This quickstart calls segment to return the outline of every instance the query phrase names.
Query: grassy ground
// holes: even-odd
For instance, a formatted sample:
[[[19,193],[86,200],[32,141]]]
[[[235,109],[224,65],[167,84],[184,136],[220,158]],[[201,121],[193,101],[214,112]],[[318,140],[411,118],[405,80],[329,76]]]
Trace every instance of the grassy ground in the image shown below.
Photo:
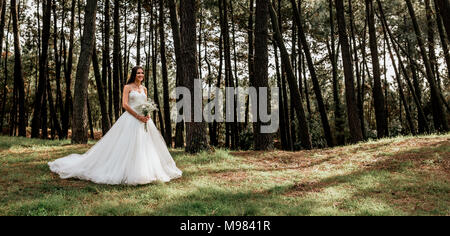
[[[47,162],[74,153],[84,153],[93,144],[73,146],[67,141],[47,141],[4,137],[0,137],[0,215],[222,215],[406,215],[450,215],[450,134],[442,136],[429,136],[416,138],[402,137],[325,150],[303,151],[294,153],[278,151],[268,152],[231,152],[220,149],[214,153],[204,153],[194,156],[187,155],[180,150],[171,150],[178,167],[184,171],[182,178],[167,184],[157,183],[139,187],[98,185],[80,180],[62,180],[48,170]]]

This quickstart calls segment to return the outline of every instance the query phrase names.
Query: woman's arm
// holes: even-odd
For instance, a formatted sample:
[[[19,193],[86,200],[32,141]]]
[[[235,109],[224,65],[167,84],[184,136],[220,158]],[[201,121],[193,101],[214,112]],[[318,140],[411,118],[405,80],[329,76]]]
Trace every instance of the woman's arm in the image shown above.
[[[124,89],[123,94],[122,105],[125,110],[132,115],[137,119],[144,123],[148,122],[148,118],[141,116],[134,111],[128,104],[128,96],[131,91],[131,89],[129,86],[125,86]]]

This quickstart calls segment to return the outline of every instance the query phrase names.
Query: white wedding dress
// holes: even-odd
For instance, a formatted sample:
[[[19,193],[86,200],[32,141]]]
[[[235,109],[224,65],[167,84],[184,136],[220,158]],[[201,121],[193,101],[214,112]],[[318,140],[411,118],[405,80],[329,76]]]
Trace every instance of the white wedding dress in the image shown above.
[[[73,154],[55,161],[48,163],[51,171],[57,173],[63,179],[74,178],[91,181],[100,184],[117,185],[121,184],[130,185],[142,185],[151,183],[156,181],[167,182],[182,176],[182,171],[178,169],[168,150],[165,142],[162,136],[152,120],[145,124],[138,120],[126,111],[117,121],[107,134],[88,151],[84,155]],[[136,107],[146,102],[147,98],[144,92],[132,91],[129,95],[129,106],[136,111]],[[144,130],[146,125],[148,132]]]

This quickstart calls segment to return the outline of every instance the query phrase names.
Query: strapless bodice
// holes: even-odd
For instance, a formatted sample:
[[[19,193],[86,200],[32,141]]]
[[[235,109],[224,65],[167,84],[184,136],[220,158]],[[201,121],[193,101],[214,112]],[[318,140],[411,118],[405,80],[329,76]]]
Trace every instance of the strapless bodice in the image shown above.
[[[128,105],[132,108],[134,109],[138,107],[138,106],[143,104],[147,102],[147,98],[145,92],[131,91],[129,94]]]

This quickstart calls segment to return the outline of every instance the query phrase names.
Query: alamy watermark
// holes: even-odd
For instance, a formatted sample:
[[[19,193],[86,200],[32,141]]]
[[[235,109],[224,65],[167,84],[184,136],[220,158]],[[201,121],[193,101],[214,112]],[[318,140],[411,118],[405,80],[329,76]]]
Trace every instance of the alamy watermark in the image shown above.
[[[271,87],[270,111],[268,102],[269,98],[269,92],[267,87],[263,87],[259,88],[259,104],[258,103],[258,93],[256,88],[252,87],[247,88],[237,87],[239,88],[228,87],[223,90],[214,86],[203,88],[201,80],[196,79],[194,83],[194,92],[193,96],[187,87],[177,87],[176,92],[177,106],[173,108],[177,110],[171,113],[173,121],[178,123],[183,121],[183,119],[187,122],[192,122],[192,110],[194,115],[194,122],[201,122],[212,123],[215,121],[219,123],[224,122],[236,122],[245,123],[246,101],[247,95],[249,99],[249,123],[255,123],[259,119],[262,124],[261,129],[261,133],[274,133],[278,131],[279,127],[279,87]],[[204,100],[211,101],[203,106]],[[194,109],[192,109],[192,97],[194,102]],[[184,116],[180,114],[182,109]],[[257,105],[259,105],[259,111],[258,113]],[[233,109],[235,103],[235,109]]]

